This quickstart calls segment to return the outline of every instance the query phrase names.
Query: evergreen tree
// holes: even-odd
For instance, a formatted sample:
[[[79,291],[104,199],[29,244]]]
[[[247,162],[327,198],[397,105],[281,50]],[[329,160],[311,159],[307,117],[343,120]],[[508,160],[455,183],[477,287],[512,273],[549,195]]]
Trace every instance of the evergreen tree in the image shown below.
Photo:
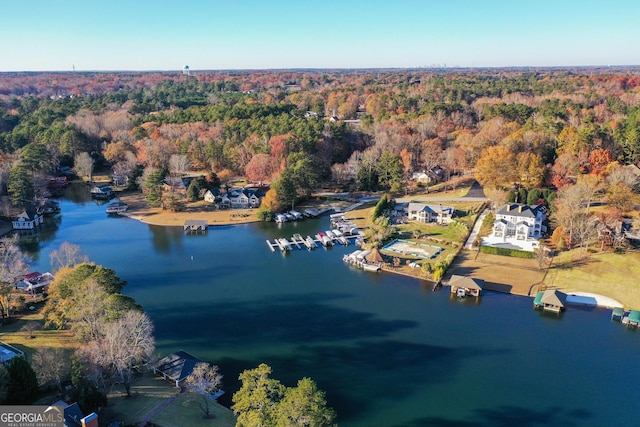
[[[38,383],[35,371],[31,367],[24,357],[14,357],[10,362],[7,368],[9,376],[7,402],[9,404],[29,404],[33,402],[37,396],[38,392]]]

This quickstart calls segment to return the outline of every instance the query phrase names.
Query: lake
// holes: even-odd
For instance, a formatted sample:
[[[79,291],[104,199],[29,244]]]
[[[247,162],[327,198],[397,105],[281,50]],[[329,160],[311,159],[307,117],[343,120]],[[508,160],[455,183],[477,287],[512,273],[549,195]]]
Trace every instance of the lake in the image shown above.
[[[329,228],[328,217],[287,224],[256,224],[210,228],[206,235],[185,235],[180,227],[154,227],[128,218],[108,217],[103,207],[88,199],[82,190],[61,201],[62,214],[36,237],[24,238],[23,244],[34,256],[33,270],[48,271],[50,252],[66,241],[79,245],[92,261],[115,270],[128,284],[124,291],[142,305],[155,323],[158,352],[162,357],[181,348],[221,367],[226,393],[219,401],[229,406],[239,373],[263,362],[273,367],[273,377],[290,386],[303,377],[312,377],[325,392],[329,405],[336,409],[340,426],[623,425],[636,425],[637,390],[640,384],[638,365],[640,334],[610,320],[610,310],[571,308],[561,316],[534,312],[530,298],[488,292],[478,300],[451,298],[447,288],[434,293],[426,282],[387,273],[376,274],[354,269],[342,262],[342,255],[355,250],[354,246],[309,252],[294,250],[289,254],[271,253],[264,240],[300,233],[304,236]]]

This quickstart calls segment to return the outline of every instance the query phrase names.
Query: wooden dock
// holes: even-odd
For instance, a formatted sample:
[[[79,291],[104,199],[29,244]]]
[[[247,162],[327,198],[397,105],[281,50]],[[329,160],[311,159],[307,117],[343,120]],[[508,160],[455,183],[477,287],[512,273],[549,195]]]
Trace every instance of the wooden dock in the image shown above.
[[[325,235],[320,236],[319,234],[314,238],[310,236],[303,237],[299,234],[294,234],[290,239],[284,238],[277,238],[272,241],[267,239],[266,243],[272,252],[275,252],[277,248],[283,252],[288,251],[294,248],[301,250],[305,249],[312,250],[322,245],[325,249],[330,247],[337,243],[339,243],[346,246],[350,244],[350,240],[355,240],[358,236],[338,236],[331,238]]]

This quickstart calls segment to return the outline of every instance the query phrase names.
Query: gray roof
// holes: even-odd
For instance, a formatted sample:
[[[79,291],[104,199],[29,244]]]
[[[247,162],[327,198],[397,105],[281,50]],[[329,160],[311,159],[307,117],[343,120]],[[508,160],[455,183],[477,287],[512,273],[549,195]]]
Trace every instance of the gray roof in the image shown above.
[[[467,289],[473,289],[482,290],[484,282],[482,279],[478,279],[465,276],[456,275],[452,275],[449,281],[449,285],[452,286],[459,287]]]
[[[454,208],[449,206],[441,205],[442,204],[437,205],[418,203],[413,202],[408,205],[407,209],[409,212],[414,211],[423,211],[431,213],[448,213],[453,214]]]
[[[542,303],[560,307],[564,307],[566,300],[567,295],[555,289],[549,289],[544,291],[541,299]]]
[[[531,218],[537,218],[538,207],[533,207],[526,205],[515,203],[509,203],[504,205],[497,210],[496,215],[506,215],[518,217]]]
[[[154,365],[155,369],[164,374],[175,381],[182,381],[191,374],[196,364],[204,362],[202,360],[180,349],[179,351],[172,354],[161,359]]]

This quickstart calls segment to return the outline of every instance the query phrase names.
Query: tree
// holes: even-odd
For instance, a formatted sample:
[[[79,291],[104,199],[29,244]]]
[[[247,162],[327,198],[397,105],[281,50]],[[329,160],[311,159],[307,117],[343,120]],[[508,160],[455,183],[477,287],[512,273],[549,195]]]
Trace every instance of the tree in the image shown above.
[[[188,387],[192,388],[195,392],[201,395],[202,399],[200,407],[204,414],[204,418],[208,419],[210,416],[209,403],[213,394],[215,394],[220,388],[222,384],[222,376],[218,371],[218,366],[205,363],[197,363],[191,374],[186,378],[185,383]]]
[[[35,372],[24,357],[15,357],[10,360],[7,370],[9,375],[7,403],[16,405],[32,403],[38,393],[38,382]]]
[[[291,206],[292,210],[297,198],[297,191],[294,179],[294,174],[293,170],[289,168],[285,168],[276,182],[273,183],[272,187],[276,192],[278,204],[280,208]]]
[[[517,181],[518,177],[517,170],[513,167],[516,163],[516,158],[512,151],[508,148],[503,146],[491,146],[484,150],[481,155],[476,164],[476,178],[482,186],[493,188],[507,188]]]
[[[34,197],[34,187],[32,177],[26,167],[21,163],[16,163],[9,171],[8,192],[11,197],[13,204],[19,207],[25,207],[29,201],[31,201]]]
[[[297,194],[303,197],[309,197],[313,189],[317,187],[319,183],[319,176],[317,170],[318,169],[310,158],[304,153],[293,153],[286,159],[292,172]]]
[[[7,370],[4,365],[0,364],[0,405],[6,403],[8,392],[9,380],[10,382],[9,374]]]
[[[335,413],[332,409],[327,407],[324,392],[318,389],[316,384],[311,378],[304,378],[299,380],[296,387],[287,389],[283,398],[278,405],[276,421],[276,425],[284,427],[289,427],[302,426],[313,427],[330,426],[334,425]]]
[[[286,388],[277,380],[268,378],[272,371],[271,367],[263,363],[254,369],[246,370],[239,375],[239,379],[242,384],[239,390],[232,396],[233,406],[231,408],[238,417],[236,426],[240,427],[257,427],[271,425],[275,425],[276,413],[276,405],[284,397]]]
[[[164,177],[164,172],[160,169],[151,169],[149,170],[145,170],[145,173],[141,179],[141,186],[145,193],[145,197],[148,207],[160,207],[162,202],[162,193]]]
[[[189,161],[187,155],[175,154],[171,154],[169,161],[169,171],[172,176],[179,177],[183,175],[189,168]]]
[[[24,255],[18,245],[18,235],[11,237],[7,237],[0,239],[0,310],[3,317],[9,317],[11,313],[11,306],[13,293],[17,283],[28,273],[28,266]]]
[[[376,164],[376,170],[380,183],[384,185],[386,188],[390,188],[395,184],[401,184],[403,179],[403,169],[402,162],[399,156],[391,154],[389,151],[384,151],[381,155]]]
[[[260,153],[254,155],[245,167],[245,172],[249,180],[262,184],[262,182],[268,179],[274,173],[275,169],[273,160],[271,156],[267,154]]]
[[[517,154],[517,162],[518,182],[527,188],[534,188],[539,187],[542,185],[545,173],[545,166],[543,163],[541,158],[537,154],[526,152]]]
[[[549,177],[549,183],[559,189],[567,185],[575,182],[579,173],[579,162],[577,157],[570,153],[562,153],[555,161],[551,169]]]
[[[131,395],[131,381],[133,369],[144,364],[150,360],[155,349],[155,340],[153,336],[153,324],[147,315],[137,310],[130,310],[120,319],[106,324],[104,328],[104,335],[102,339],[90,342],[84,349],[88,357],[95,365],[100,367],[104,375],[111,383],[122,383],[129,398]]]
[[[606,198],[608,204],[617,208],[622,212],[626,212],[632,209],[635,203],[636,198],[637,198],[632,189],[626,184],[622,182],[617,182],[607,186]]]
[[[49,257],[52,270],[55,273],[63,267],[75,267],[76,265],[89,262],[88,256],[82,253],[79,246],[68,242],[63,242],[59,247],[51,252]]]
[[[590,152],[588,161],[589,165],[590,173],[598,175],[604,175],[608,165],[612,163],[613,161],[610,150],[606,149],[597,149]]]
[[[92,176],[94,164],[94,161],[88,153],[83,152],[76,155],[74,159],[74,167],[75,171],[79,176],[88,178],[88,181],[92,181]]]
[[[70,365],[68,357],[61,348],[39,348],[32,358],[32,364],[40,385],[45,385],[49,383],[55,384],[59,391],[62,391],[62,382],[70,375]]]

